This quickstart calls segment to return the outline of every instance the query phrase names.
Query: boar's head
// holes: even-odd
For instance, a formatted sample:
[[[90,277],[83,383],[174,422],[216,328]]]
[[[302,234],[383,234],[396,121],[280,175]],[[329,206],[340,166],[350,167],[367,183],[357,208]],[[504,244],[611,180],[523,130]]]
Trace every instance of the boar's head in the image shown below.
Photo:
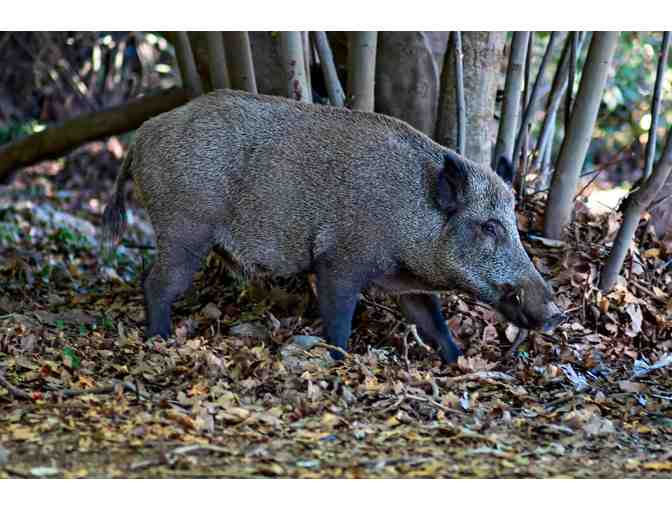
[[[514,207],[514,196],[510,184],[513,172],[510,163],[503,157],[498,163],[496,172],[476,165],[452,152],[445,155],[444,168],[439,172],[436,187],[436,197],[441,215],[440,233],[436,238],[432,264],[436,280],[445,282],[447,286],[457,287],[470,293],[480,300],[491,305],[505,316],[512,323],[522,328],[550,330],[561,322],[564,316],[554,301],[552,291],[531,261],[520,240]]]

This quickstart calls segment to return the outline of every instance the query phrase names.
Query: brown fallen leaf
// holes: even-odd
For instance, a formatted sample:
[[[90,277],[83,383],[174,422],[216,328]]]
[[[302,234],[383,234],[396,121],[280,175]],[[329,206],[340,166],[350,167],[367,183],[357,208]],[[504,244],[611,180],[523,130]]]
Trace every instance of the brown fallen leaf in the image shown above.
[[[628,393],[641,393],[647,390],[647,386],[644,384],[626,380],[623,380],[618,383],[621,390]]]

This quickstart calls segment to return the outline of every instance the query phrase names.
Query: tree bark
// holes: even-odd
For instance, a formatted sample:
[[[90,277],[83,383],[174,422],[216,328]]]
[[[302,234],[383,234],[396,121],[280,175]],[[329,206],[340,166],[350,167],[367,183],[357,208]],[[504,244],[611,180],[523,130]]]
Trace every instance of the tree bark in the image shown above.
[[[110,109],[85,115],[66,121],[61,124],[0,147],[0,182],[7,182],[15,170],[37,163],[43,160],[57,158],[84,143],[130,131],[137,128],[148,119],[166,111],[171,110],[187,102],[189,98],[188,91],[183,88],[174,88],[153,96],[143,97]]]
[[[333,106],[340,107],[344,107],[345,95],[339,79],[335,65],[333,56],[326,33],[317,31],[319,32],[312,32],[314,41],[320,60],[320,64],[324,78],[330,102]]]
[[[574,198],[585,158],[591,139],[611,61],[618,39],[618,32],[596,32],[593,36],[584,68],[579,89],[572,111],[569,129],[566,133],[560,152],[556,169],[554,173],[544,218],[544,236],[553,239],[559,239],[570,220],[573,207]]]
[[[305,57],[301,32],[291,31],[279,32],[280,44],[280,51],[286,78],[286,94],[288,98],[309,103],[312,103],[312,95],[307,83]]]
[[[348,89],[349,101],[351,109],[374,112],[376,55],[377,43],[377,32],[353,32],[349,33],[348,56]]]
[[[176,43],[175,47],[177,60],[183,84],[188,91],[190,98],[197,97],[203,93],[203,87],[196,66],[188,34],[182,30],[176,33]]]
[[[578,47],[578,40],[579,32],[571,31],[569,36],[570,40],[569,55],[569,64],[568,85],[565,92],[565,114],[564,118],[565,134],[569,130],[571,114],[573,102],[573,94],[575,79],[577,61]]]
[[[465,157],[489,167],[492,155],[492,148],[495,136],[496,124],[494,116],[495,112],[495,98],[499,72],[499,65],[505,38],[505,32],[469,32],[462,32],[463,63],[466,119],[466,144]],[[442,70],[440,107],[435,137],[438,143],[448,147],[457,147],[456,114],[455,74],[454,52],[449,48],[446,52]]]
[[[230,88],[231,84],[229,78],[223,41],[223,36],[221,32],[207,32],[207,41],[210,78],[213,88],[216,89]]]
[[[552,158],[553,142],[556,126],[557,109],[545,114],[549,117],[544,119],[544,123],[548,123],[548,130],[547,135],[548,139],[546,143],[542,145],[542,153],[538,164],[539,172],[539,176],[535,186],[536,191],[542,191],[548,189],[552,168]]]
[[[521,103],[525,62],[528,49],[529,32],[521,31],[515,31],[512,38],[503,99],[496,146],[494,164],[503,156],[515,165],[513,158],[514,145]]]
[[[442,61],[447,45],[449,32],[440,34],[434,33],[430,39],[425,31],[379,31],[376,60],[375,111],[401,119],[432,138],[435,134],[440,81],[434,49],[430,44],[443,46],[443,50],[439,50]],[[446,86],[453,87],[453,82]],[[451,117],[455,119],[455,111]]]
[[[532,121],[536,112],[535,107],[541,94],[541,85],[544,80],[544,75],[556,42],[557,32],[551,32],[545,51],[536,76],[535,81],[530,94],[526,101],[524,112],[521,118],[520,127],[513,153],[513,161],[517,160],[522,148],[525,134],[528,128],[528,124]],[[531,55],[531,51],[528,53]]]
[[[663,33],[659,58],[652,102],[651,121],[646,149],[645,165],[643,174],[643,178],[648,178],[651,174],[653,166],[653,161],[655,157],[656,141],[656,136],[661,98],[662,85],[665,83],[665,79],[670,41],[670,32],[667,31]]]
[[[464,156],[466,149],[466,112],[464,86],[463,57],[461,32],[454,30],[451,34],[452,45],[455,54],[454,57],[455,66],[454,70],[455,76],[455,83],[457,114],[457,152]]]
[[[543,154],[545,145],[549,142],[549,138],[555,130],[556,113],[559,108],[563,94],[567,86],[570,62],[570,50],[572,41],[569,35],[566,39],[562,54],[554,75],[546,106],[546,110],[536,147],[532,168],[539,168],[541,156]],[[585,33],[580,34],[577,49],[577,54],[580,53],[582,47],[587,37]]]
[[[248,32],[243,32],[230,31],[223,33],[225,42],[226,59],[229,66],[229,73],[232,88],[245,91],[256,94],[257,89],[249,37]]]
[[[616,282],[617,278],[630,247],[641,217],[654,198],[660,191],[668,178],[672,170],[672,129],[668,129],[667,140],[661,156],[652,174],[640,187],[627,197],[625,211],[623,215],[623,221],[618,233],[607,261],[601,272],[600,283],[600,291],[609,292]]]

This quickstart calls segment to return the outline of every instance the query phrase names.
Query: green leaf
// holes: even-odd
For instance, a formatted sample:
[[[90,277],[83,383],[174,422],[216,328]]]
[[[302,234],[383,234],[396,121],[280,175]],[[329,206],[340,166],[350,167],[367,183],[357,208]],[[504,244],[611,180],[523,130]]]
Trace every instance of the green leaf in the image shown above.
[[[73,349],[69,347],[65,347],[63,350],[64,364],[67,368],[76,369],[80,367],[81,361],[79,357],[78,357]]]

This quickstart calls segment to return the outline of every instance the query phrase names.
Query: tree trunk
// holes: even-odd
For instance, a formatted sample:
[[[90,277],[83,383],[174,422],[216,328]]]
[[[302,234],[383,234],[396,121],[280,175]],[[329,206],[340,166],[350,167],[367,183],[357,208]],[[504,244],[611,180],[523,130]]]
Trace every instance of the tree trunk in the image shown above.
[[[229,68],[230,79],[232,88],[245,91],[256,94],[257,89],[249,37],[248,32],[235,32],[232,31],[223,33],[225,42],[226,58]]]
[[[447,46],[448,32],[440,34],[434,33],[430,41],[426,32],[416,31],[379,31],[376,60],[375,111],[401,119],[428,136],[434,137],[439,93],[439,73],[431,43],[442,45],[441,60]]]
[[[536,147],[536,153],[534,158],[532,168],[539,168],[541,156],[544,152],[544,147],[548,143],[555,130],[556,113],[559,108],[563,94],[567,86],[568,80],[570,61],[570,50],[572,43],[572,38],[568,35],[566,39],[562,54],[556,69],[547,101],[545,114]],[[577,54],[580,53],[583,44],[587,37],[585,33],[580,33],[577,49]]]
[[[570,124],[561,148],[556,169],[554,173],[544,218],[544,236],[553,239],[559,239],[570,220],[576,191],[585,157],[592,137],[593,130],[611,61],[618,39],[618,32],[595,32],[593,36],[584,68],[579,89],[571,115]]]
[[[179,31],[176,34],[176,43],[175,47],[177,60],[183,84],[189,92],[190,98],[197,97],[203,93],[203,87],[196,66],[191,46],[187,32]]]
[[[223,42],[223,37],[221,32],[207,32],[207,41],[210,76],[212,87],[216,89],[230,88],[230,81],[227,68],[225,53]]]
[[[280,51],[286,78],[286,96],[292,99],[312,103],[312,95],[308,87],[306,75],[306,66],[304,60],[305,55],[302,40],[302,36],[301,32],[291,31],[279,32],[280,44]]]
[[[480,32],[464,31],[462,35],[463,65],[466,114],[466,157],[480,164],[489,166],[492,155],[492,148],[495,136],[496,124],[494,116],[495,112],[495,100],[500,60],[505,39],[505,32]],[[456,97],[454,85],[455,79],[454,51],[448,48],[443,65],[439,117],[435,137],[438,143],[448,147],[457,147]]]
[[[579,32],[571,31],[569,37],[570,37],[569,58],[569,64],[568,85],[565,92],[565,120],[564,125],[566,134],[569,130],[571,114],[573,103],[573,95],[575,80],[577,62],[578,48],[578,40]]]
[[[377,40],[377,32],[353,32],[349,34],[348,57],[348,86],[349,102],[352,109],[372,112],[374,111],[376,58]]]
[[[607,262],[602,270],[600,280],[600,290],[605,293],[611,290],[617,280],[618,275],[628,252],[641,217],[654,198],[662,189],[672,170],[672,129],[668,129],[667,140],[661,156],[651,176],[635,191],[627,197],[625,211],[623,215],[623,221],[615,240]]]
[[[513,157],[514,145],[518,124],[522,93],[525,62],[528,49],[529,32],[517,31],[513,35],[511,45],[505,85],[504,97],[501,108],[501,113],[494,161],[495,165],[500,158],[504,157],[514,164]]]
[[[187,102],[189,98],[187,90],[183,88],[174,88],[157,95],[143,97],[110,109],[85,115],[66,121],[61,124],[0,147],[0,182],[7,183],[14,170],[46,160],[59,157],[87,142],[127,132],[137,128],[148,119],[166,111],[171,110]]]
[[[451,34],[452,47],[454,51],[454,63],[456,102],[457,110],[456,114],[457,118],[457,123],[456,127],[457,133],[457,152],[463,156],[466,151],[466,109],[465,104],[464,79],[462,41],[461,31],[453,31]]]
[[[340,107],[344,106],[345,95],[339,79],[335,65],[333,56],[326,33],[317,31],[312,33],[319,57],[320,63],[330,102],[333,106]]]
[[[545,51],[536,76],[534,84],[528,98],[526,98],[526,105],[521,119],[520,126],[513,153],[513,161],[517,160],[522,148],[524,139],[528,130],[528,124],[531,123],[536,112],[535,108],[541,94],[541,85],[544,80],[544,75],[556,42],[557,32],[551,32]],[[527,159],[527,154],[523,154],[523,158]],[[527,53],[531,55],[531,50]]]
[[[312,93],[311,70],[311,65],[313,57],[311,50],[311,44],[309,35],[309,31],[302,31],[301,34],[303,53],[304,51],[304,70],[306,78],[307,89],[311,104],[313,101]]]
[[[643,178],[647,178],[651,175],[656,146],[656,136],[661,98],[662,85],[665,83],[665,79],[670,41],[670,32],[663,33],[659,58],[652,102],[651,121],[646,149],[645,165],[643,174]]]
[[[545,114],[549,117],[544,119],[544,123],[549,125],[547,135],[548,139],[546,143],[542,145],[542,153],[538,164],[539,172],[538,180],[535,186],[536,191],[544,191],[548,188],[552,171],[552,161],[553,139],[555,134],[557,113],[557,108],[549,113]]]

